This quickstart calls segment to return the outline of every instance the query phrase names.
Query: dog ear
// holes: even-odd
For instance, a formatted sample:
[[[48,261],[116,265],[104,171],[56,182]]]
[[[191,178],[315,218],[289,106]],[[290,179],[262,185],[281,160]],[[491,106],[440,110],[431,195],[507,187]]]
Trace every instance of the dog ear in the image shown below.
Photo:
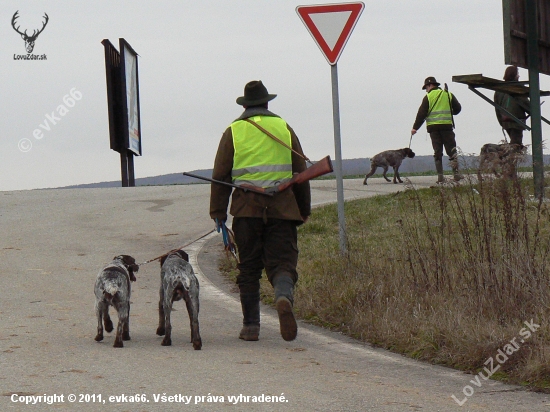
[[[189,262],[189,258],[188,254],[184,251],[182,250],[178,250],[177,252],[180,257],[187,262]]]
[[[139,270],[139,266],[135,263],[135,259],[132,257],[128,255],[122,255],[118,257],[121,258],[122,258],[123,264],[131,271],[138,272]]]
[[[165,255],[163,256],[162,256],[160,260],[160,263],[161,269],[163,265],[168,256],[169,255]]]
[[[130,279],[130,280],[135,282],[136,280],[134,273],[139,271],[139,265],[136,264],[134,258],[128,255],[119,255],[114,257],[114,260],[120,260],[127,269],[129,273]]]

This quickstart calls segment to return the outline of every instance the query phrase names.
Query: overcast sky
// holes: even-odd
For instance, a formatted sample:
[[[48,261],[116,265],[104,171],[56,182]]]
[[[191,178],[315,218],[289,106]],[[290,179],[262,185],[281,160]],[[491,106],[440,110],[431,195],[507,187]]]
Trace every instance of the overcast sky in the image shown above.
[[[270,103],[270,109],[284,118],[297,132],[306,155],[315,160],[334,153],[330,67],[295,11],[296,6],[321,3],[285,0],[192,0],[131,1],[3,0],[0,6],[1,96],[0,191],[54,187],[120,179],[120,155],[109,148],[109,137],[103,39],[109,39],[118,49],[118,38],[125,38],[139,54],[139,66],[143,156],[135,158],[135,178],[211,168],[222,132],[243,110],[235,102],[248,81],[260,79],[277,98]],[[343,159],[370,157],[383,150],[407,147],[414,118],[425,92],[421,90],[425,76],[435,76],[440,83],[446,83],[462,104],[462,113],[455,118],[458,146],[466,153],[477,153],[484,142],[498,143],[503,137],[492,107],[461,84],[451,82],[452,75],[482,73],[486,76],[501,79],[505,70],[501,0],[463,0],[365,1],[365,8],[338,62]],[[49,23],[37,39],[33,54],[46,54],[48,60],[34,61],[14,60],[14,55],[26,55],[24,42],[11,26],[12,15],[19,9],[18,25],[30,32],[41,27],[44,11],[49,17]],[[424,125],[413,139],[412,148],[419,155],[432,155],[431,144]],[[58,107],[73,89],[83,96],[62,117],[57,114]],[[36,140],[32,133],[53,114],[60,118]],[[541,74],[541,89],[550,90],[549,78]],[[23,138],[33,146],[24,152],[19,144]],[[520,69],[521,79],[527,80],[527,70]],[[543,124],[543,140],[549,128]]]

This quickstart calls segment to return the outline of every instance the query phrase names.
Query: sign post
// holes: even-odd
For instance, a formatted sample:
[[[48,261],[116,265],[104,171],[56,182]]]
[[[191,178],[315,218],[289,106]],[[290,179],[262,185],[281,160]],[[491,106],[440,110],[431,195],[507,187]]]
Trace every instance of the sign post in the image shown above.
[[[550,75],[550,7],[548,7],[548,0],[502,0],[503,8],[503,19],[505,64],[515,65],[527,69],[529,73],[530,114],[531,122],[533,173],[536,199],[544,199],[544,176],[541,116],[540,101],[540,95],[539,73]]]
[[[540,102],[539,67],[538,62],[539,58],[537,20],[537,5],[535,0],[526,0],[527,51],[527,55],[529,78],[531,127],[532,147],[534,187],[535,198],[540,199],[544,198],[544,175],[543,156],[541,115]]]
[[[337,188],[337,195],[340,242],[340,253],[347,253],[347,241],[345,219],[342,162],[338,81],[337,62],[364,8],[364,3],[360,2],[350,3],[298,6],[296,10],[299,16],[320,49],[331,66],[332,98],[335,151],[335,169]]]

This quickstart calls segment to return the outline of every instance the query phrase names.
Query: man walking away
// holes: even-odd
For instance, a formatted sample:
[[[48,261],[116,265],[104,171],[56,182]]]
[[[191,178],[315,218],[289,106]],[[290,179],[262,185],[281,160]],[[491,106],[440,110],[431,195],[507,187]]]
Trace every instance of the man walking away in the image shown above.
[[[419,108],[413,127],[411,131],[411,135],[416,134],[418,130],[426,120],[426,127],[432,141],[432,146],[434,150],[434,157],[436,169],[438,177],[437,184],[444,183],[443,168],[442,160],[444,147],[449,159],[453,172],[454,180],[458,181],[464,178],[458,171],[458,158],[456,148],[456,143],[454,130],[454,122],[453,115],[459,114],[461,110],[461,105],[453,94],[440,88],[440,84],[436,81],[435,77],[427,77],[424,82],[422,89],[426,90],[426,94]]]
[[[230,214],[234,216],[232,225],[239,254],[238,274],[236,282],[239,288],[243,319],[243,325],[239,338],[249,342],[259,340],[260,324],[260,279],[264,268],[274,290],[281,334],[285,341],[295,340],[297,333],[297,324],[293,314],[294,286],[298,279],[296,268],[298,259],[297,226],[305,222],[311,211],[311,198],[309,181],[291,187],[271,197],[249,191],[238,189],[232,191]],[[277,96],[269,93],[261,81],[251,81],[244,87],[244,96],[237,98],[236,102],[244,107],[244,111],[226,130],[222,136],[216,156],[212,177],[217,180],[235,184],[247,184],[262,188],[274,187],[291,179],[293,174],[307,170],[300,143],[293,129],[280,117],[268,110],[268,102]],[[213,183],[211,187],[210,216],[219,223],[225,222],[232,187]],[[277,140],[262,131],[258,126],[270,132]]]

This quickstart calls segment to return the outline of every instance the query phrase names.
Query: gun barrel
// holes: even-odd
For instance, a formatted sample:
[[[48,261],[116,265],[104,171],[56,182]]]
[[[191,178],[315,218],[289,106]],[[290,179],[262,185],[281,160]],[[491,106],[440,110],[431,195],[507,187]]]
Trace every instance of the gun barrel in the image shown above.
[[[183,172],[183,175],[199,179],[232,187],[247,191],[247,190],[268,196],[271,196],[288,188],[294,184],[300,184],[320,176],[333,172],[333,168],[330,156],[326,156],[326,157],[317,162],[302,172],[294,176],[288,181],[278,186],[266,189],[258,188],[248,185],[238,185],[209,178],[197,175],[191,173]]]

